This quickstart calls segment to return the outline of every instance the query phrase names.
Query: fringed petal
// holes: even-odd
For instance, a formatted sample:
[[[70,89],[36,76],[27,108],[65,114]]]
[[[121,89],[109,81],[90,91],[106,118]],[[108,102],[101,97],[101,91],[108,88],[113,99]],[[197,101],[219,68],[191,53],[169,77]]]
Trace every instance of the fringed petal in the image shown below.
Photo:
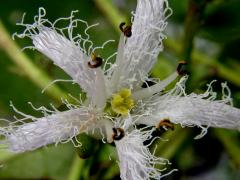
[[[184,84],[185,76],[177,85],[173,90],[166,94],[160,96],[156,95],[146,102],[142,107],[143,111],[143,115],[139,117],[138,123],[141,123],[149,125],[157,125],[162,120],[167,119],[173,123],[180,124],[183,126],[197,126],[203,129],[201,136],[205,134],[208,127],[216,127],[221,128],[236,129],[240,130],[240,109],[231,106],[230,90],[228,88],[225,83],[222,84],[223,88],[223,100],[216,100],[217,95],[212,90],[211,83],[208,88],[208,89],[205,93],[201,94],[197,94],[193,93],[188,95],[185,93]]]
[[[195,125],[200,126],[205,126],[225,128],[234,129],[240,129],[240,110],[224,103],[225,102],[219,101],[214,101],[206,99],[202,99],[202,97],[195,94],[190,95],[185,97],[180,97],[170,96],[166,99],[158,98],[158,100],[162,102],[156,106],[156,111],[154,115],[155,118],[158,117],[158,121],[169,118],[171,122],[180,124],[184,126],[190,126]]]
[[[14,34],[21,38],[28,37],[32,39],[34,46],[33,48],[38,50],[52,60],[55,64],[61,68],[74,79],[72,81],[78,83],[81,87],[87,94],[90,99],[92,99],[93,103],[99,107],[105,106],[106,96],[105,83],[103,75],[101,68],[91,68],[87,65],[92,60],[90,56],[94,51],[94,49],[87,33],[87,30],[91,27],[86,22],[79,19],[74,19],[74,10],[69,18],[61,18],[52,23],[43,17],[47,14],[43,8],[39,8],[39,15],[35,17],[35,22],[32,24],[25,24],[22,22],[18,24],[26,28],[22,34]],[[74,28],[81,23],[86,26],[85,34],[86,38],[84,38],[80,35],[73,37]],[[54,27],[61,21],[69,21],[69,26],[62,28]],[[99,95],[97,98],[95,95],[97,91]],[[97,47],[95,49],[100,48],[104,48],[102,47]],[[106,42],[103,46],[108,43]]]
[[[151,136],[152,131],[142,131],[135,129],[130,132],[126,132],[125,136],[120,140],[115,140],[116,148],[118,153],[121,179],[126,180],[140,180],[138,179],[145,180],[155,179],[159,180],[162,177],[166,175],[161,173],[166,169],[161,170],[154,167],[158,164],[162,164],[164,165],[170,162],[167,160],[163,158],[157,157],[152,154],[151,153],[146,145],[144,145],[144,141],[148,140],[152,137]],[[172,172],[167,173],[168,174]]]
[[[22,152],[36,149],[49,144],[54,143],[56,144],[71,141],[74,143],[73,138],[80,133],[84,132],[88,132],[89,130],[94,129],[97,125],[96,116],[87,109],[85,108],[81,108],[77,109],[74,109],[63,112],[57,112],[51,115],[48,115],[42,118],[35,118],[31,116],[20,113],[25,117],[14,122],[9,122],[8,126],[0,128],[0,135],[6,137],[0,143],[6,145],[9,150],[15,152]],[[30,118],[33,122],[27,122]]]
[[[138,0],[137,5],[136,11],[134,14],[132,28],[132,36],[128,38],[125,46],[124,53],[122,61],[124,61],[123,67],[120,68],[123,69],[118,86],[119,88],[124,87],[133,88],[141,86],[146,79],[148,73],[156,62],[159,52],[163,50],[162,42],[165,37],[163,32],[167,24],[165,20],[171,14],[171,10],[168,6],[168,2],[164,0]]]

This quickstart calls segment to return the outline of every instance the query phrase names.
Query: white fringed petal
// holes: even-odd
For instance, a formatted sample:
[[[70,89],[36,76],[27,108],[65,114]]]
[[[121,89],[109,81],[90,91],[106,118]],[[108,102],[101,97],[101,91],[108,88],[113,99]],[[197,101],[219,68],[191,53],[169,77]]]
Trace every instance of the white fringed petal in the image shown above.
[[[222,84],[223,88],[223,100],[216,100],[216,94],[212,90],[211,84],[208,85],[208,89],[205,93],[201,94],[197,94],[193,93],[189,95],[185,95],[184,85],[186,78],[185,76],[177,85],[173,90],[166,94],[160,96],[156,95],[149,99],[143,107],[142,113],[143,115],[138,119],[138,123],[141,123],[154,126],[158,124],[162,119],[168,119],[172,122],[184,126],[196,126],[200,127],[204,130],[208,127],[216,127],[221,128],[236,129],[240,130],[240,110],[228,104],[231,104],[230,91],[226,85],[227,84]],[[207,131],[203,131],[202,135]]]
[[[117,141],[115,141],[116,147],[118,153],[120,170],[120,176],[122,180],[140,180],[160,179],[163,175],[161,174],[161,170],[155,168],[154,165],[160,164],[164,164],[168,163],[168,161],[162,158],[155,157],[153,154],[151,154],[147,146],[144,146],[143,142],[147,140],[151,137],[151,133],[150,131],[146,132],[142,132],[136,129],[132,131],[127,133],[121,140]]]
[[[22,22],[17,24],[26,27],[25,31],[21,34],[13,34],[16,36],[21,38],[28,37],[32,39],[34,46],[33,48],[44,54],[46,56],[62,69],[69,75],[71,76],[74,82],[78,83],[83,90],[87,93],[87,95],[93,104],[102,109],[105,105],[106,99],[106,92],[104,76],[101,68],[89,68],[88,63],[91,59],[90,55],[94,50],[92,43],[89,39],[89,35],[87,34],[87,30],[92,27],[85,22],[79,19],[74,19],[74,10],[69,18],[61,18],[52,23],[43,17],[46,15],[45,9],[39,7],[39,15],[34,18],[35,22],[31,25],[32,24],[25,24]],[[85,33],[86,38],[83,38],[80,34],[73,38],[73,32],[78,23],[82,23],[86,26]],[[68,27],[58,28],[54,26],[61,21],[69,21]],[[101,47],[97,47],[94,49],[103,48],[106,43]]]
[[[10,122],[8,127],[1,127],[0,132],[1,136],[5,136],[5,140],[2,140],[1,144],[7,145],[9,150],[15,152],[22,152],[36,149],[43,146],[53,143],[57,143],[66,142],[70,140],[80,133],[85,132],[95,127],[97,123],[95,115],[90,113],[86,108],[81,108],[77,109],[74,109],[63,112],[59,112],[42,118],[37,119],[33,119],[34,122],[25,123],[20,120],[14,123]],[[24,124],[19,125],[20,122]]]
[[[91,98],[93,98],[95,94],[100,94],[95,92],[99,91],[103,95],[99,96],[103,98],[106,96],[104,92],[105,92],[105,87],[103,74],[100,68],[94,69],[89,68],[87,64],[90,58],[80,51],[80,49],[76,46],[69,40],[59,34],[55,31],[48,28],[44,28],[40,33],[32,36],[34,47],[35,45],[36,49],[51,59],[55,64],[61,68],[68,74],[72,77],[74,81],[78,83],[88,95]],[[104,105],[105,101],[101,102],[98,102],[100,107]]]
[[[134,18],[132,26],[132,37],[128,38],[125,46],[123,58],[124,64],[120,69],[124,69],[120,77],[120,81],[118,85],[119,88],[124,87],[128,87],[133,88],[136,86],[141,86],[146,79],[145,78],[152,67],[155,63],[157,59],[159,52],[163,50],[162,40],[166,37],[163,32],[167,24],[165,21],[167,17],[171,12],[169,7],[167,1],[163,0],[138,0],[137,5],[136,11],[133,18]]]
[[[223,128],[236,129],[240,129],[240,110],[224,103],[220,101],[214,101],[203,99],[194,93],[189,96],[185,97],[170,97],[167,99],[161,101],[156,108],[157,111],[155,115],[157,118],[157,116],[161,119],[165,118],[169,118],[171,122],[177,123],[186,126],[196,125],[200,127],[203,126],[216,127]]]
[[[90,59],[89,57],[84,54],[69,40],[59,34],[55,31],[45,27],[37,34],[32,36],[33,43],[37,50],[44,54],[45,55],[72,77],[76,82],[84,88],[84,90],[87,90],[89,85],[82,79],[85,78],[89,81],[92,81],[93,76],[93,72],[87,67],[87,63]]]

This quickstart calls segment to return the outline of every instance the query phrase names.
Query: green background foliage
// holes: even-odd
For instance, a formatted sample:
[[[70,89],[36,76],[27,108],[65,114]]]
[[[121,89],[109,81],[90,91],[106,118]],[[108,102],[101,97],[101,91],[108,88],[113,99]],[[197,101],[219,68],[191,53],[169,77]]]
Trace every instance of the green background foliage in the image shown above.
[[[15,32],[21,32],[23,28],[16,26],[16,22],[20,22],[23,13],[27,12],[25,22],[33,23],[33,18],[38,12],[38,7],[44,7],[47,13],[47,17],[51,22],[60,17],[69,16],[72,10],[79,10],[76,16],[86,21],[90,24],[99,23],[101,24],[90,31],[91,39],[96,47],[110,39],[115,39],[115,42],[98,52],[105,59],[116,51],[119,35],[118,26],[123,20],[130,21],[131,11],[135,9],[136,0],[79,0],[57,1],[37,0],[33,1],[25,0],[12,0],[10,1],[0,1],[0,117],[12,120],[15,114],[9,105],[11,100],[19,110],[41,117],[41,115],[30,107],[28,102],[32,102],[36,107],[43,106],[50,107],[50,102],[60,108],[61,104],[61,97],[66,97],[68,92],[77,97],[81,92],[79,87],[70,83],[59,83],[51,87],[46,93],[42,94],[41,90],[53,79],[70,79],[67,75],[44,56],[36,51],[27,50],[23,52],[24,56],[14,56],[20,49],[31,44],[30,39],[18,39],[14,41],[9,37]],[[169,18],[169,25],[166,30],[168,37],[164,42],[165,50],[159,55],[159,60],[152,71],[151,76],[163,78],[175,70],[179,60],[184,59],[189,63],[188,70],[191,75],[187,88],[189,92],[204,92],[207,83],[214,79],[219,80],[214,85],[214,90],[221,92],[220,83],[227,81],[231,89],[235,106],[240,107],[240,57],[239,53],[240,31],[240,0],[235,0],[168,0],[174,14]],[[238,179],[240,175],[240,160],[239,156],[240,148],[239,133],[234,131],[210,128],[207,135],[199,140],[193,140],[194,136],[200,133],[200,128],[182,128],[178,127],[172,132],[156,132],[162,137],[168,138],[170,141],[155,141],[158,146],[156,153],[160,156],[167,158],[173,163],[168,169],[176,168],[180,170],[163,179],[213,179]],[[3,149],[0,150],[0,179],[50,179],[54,180],[101,179],[119,179],[119,172],[116,160],[116,153],[113,146],[99,142],[100,146],[89,159],[80,159],[71,143],[63,144],[56,146],[52,145],[34,151],[21,154],[13,154]],[[80,26],[79,32],[83,31]]]

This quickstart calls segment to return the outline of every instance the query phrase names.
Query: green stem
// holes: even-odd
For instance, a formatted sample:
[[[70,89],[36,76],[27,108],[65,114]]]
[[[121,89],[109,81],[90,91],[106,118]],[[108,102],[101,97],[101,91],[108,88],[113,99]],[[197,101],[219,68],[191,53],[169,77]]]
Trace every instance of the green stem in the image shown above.
[[[108,0],[95,0],[95,2],[97,6],[100,10],[105,15],[109,21],[113,26],[118,33],[120,33],[119,25],[122,21],[123,23],[125,18],[124,15],[120,14],[120,12],[116,10],[112,3],[112,1]]]
[[[124,21],[124,20],[126,16],[122,15],[114,6],[110,0],[95,0],[95,2],[97,6],[100,10],[107,18],[115,30],[116,32],[120,34],[121,32],[119,28],[119,24]],[[166,60],[166,62],[161,61],[160,64],[163,64],[163,62],[165,66],[164,67],[160,67],[162,71],[161,72],[165,71],[163,72],[165,73],[161,73],[162,78],[168,77],[166,76],[171,73],[172,73],[172,71],[170,72],[169,64]],[[156,75],[156,77],[159,77],[158,73],[154,69],[152,76]],[[159,68],[155,68],[158,69],[159,72]]]
[[[194,38],[200,27],[202,23],[201,24],[203,17],[203,13],[207,4],[207,0],[198,1],[196,0],[189,0],[187,14],[185,17],[184,37],[183,41],[182,58],[188,62],[190,65],[191,57],[191,53],[193,49],[193,42]]]
[[[11,38],[1,21],[0,22],[0,48],[3,49],[10,58],[27,77],[34,83],[39,87],[42,89],[46,87],[48,84],[52,82],[52,81],[44,71],[40,70],[37,66],[33,64],[29,58],[23,53],[22,53],[20,49],[17,45]],[[53,85],[47,89],[46,93],[58,103],[60,104],[61,102],[61,98],[63,98],[68,99],[69,97],[55,85]]]
[[[81,174],[81,170],[83,169],[84,160],[80,159],[78,155],[76,155],[76,156],[73,163],[71,168],[70,171],[68,178],[68,180],[78,180]]]
[[[203,13],[207,4],[207,0],[200,0],[202,1],[194,0],[188,0],[188,8],[187,13],[185,17],[184,36],[182,43],[183,44],[182,48],[181,57],[184,60],[188,63],[187,70],[190,74],[192,74],[194,68],[192,65],[192,53],[194,49],[194,38],[199,30],[202,24],[203,18]],[[190,92],[196,88],[196,79],[194,79],[195,75],[191,75],[193,76],[190,76],[187,82],[188,84],[186,89],[187,93],[190,89]]]

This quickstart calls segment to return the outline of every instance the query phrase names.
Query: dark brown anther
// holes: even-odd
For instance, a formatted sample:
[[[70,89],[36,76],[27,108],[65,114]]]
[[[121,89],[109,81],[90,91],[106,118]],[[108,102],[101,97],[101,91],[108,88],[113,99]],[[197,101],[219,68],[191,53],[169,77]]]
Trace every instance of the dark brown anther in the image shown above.
[[[122,32],[124,31],[124,30],[123,26],[127,23],[123,22],[121,23],[120,23],[119,27]]]
[[[132,33],[131,28],[132,30],[131,25],[125,26],[125,24],[127,23],[123,22],[119,25],[120,30],[123,32],[125,36],[129,38],[130,36],[131,38]]]
[[[184,69],[183,68],[184,65],[187,65],[187,62],[185,61],[180,61],[177,67],[177,71],[179,75],[186,75],[187,73],[188,72]]]
[[[120,140],[124,137],[125,133],[123,129],[121,128],[113,128],[113,135],[112,136],[113,140]]]
[[[92,53],[91,57],[92,59],[93,60],[88,62],[88,66],[91,68],[97,68],[101,66],[102,64],[102,58],[98,57],[97,57],[95,53]]]
[[[159,128],[164,127],[168,129],[174,130],[174,124],[169,121],[171,120],[167,119],[162,119],[164,120],[161,120],[157,126],[158,129],[161,129]]]

